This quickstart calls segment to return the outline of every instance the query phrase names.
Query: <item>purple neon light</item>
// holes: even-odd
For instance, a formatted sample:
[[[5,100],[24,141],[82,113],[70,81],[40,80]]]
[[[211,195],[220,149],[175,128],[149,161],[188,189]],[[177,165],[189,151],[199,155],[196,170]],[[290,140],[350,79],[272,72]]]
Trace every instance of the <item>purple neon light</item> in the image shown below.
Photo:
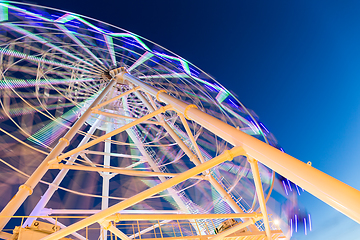
[[[287,196],[288,194],[288,192],[284,181],[282,181],[286,194]]]
[[[289,180],[287,178],[287,181],[290,191],[292,191],[291,184]]]
[[[299,197],[300,196],[300,192],[298,186],[295,184]]]

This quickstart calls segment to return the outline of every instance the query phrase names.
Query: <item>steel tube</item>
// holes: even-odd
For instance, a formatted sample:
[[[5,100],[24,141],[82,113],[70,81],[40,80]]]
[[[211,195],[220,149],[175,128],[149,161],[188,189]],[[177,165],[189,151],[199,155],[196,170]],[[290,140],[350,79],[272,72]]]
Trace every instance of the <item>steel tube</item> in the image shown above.
[[[192,151],[182,140],[164,119],[161,115],[157,116],[161,119],[158,119],[163,121],[163,126],[170,135],[189,158],[196,166],[204,162],[204,160],[202,156],[199,148],[184,117],[181,113],[179,116],[195,149],[196,149],[197,155],[192,152]],[[234,212],[239,213],[244,213],[244,212],[221,185],[217,181],[211,174],[208,174],[208,179],[210,183],[215,189],[223,198],[226,202],[233,210]],[[141,93],[137,91],[135,93],[143,102],[149,110],[154,111],[154,107],[143,97]],[[249,226],[252,232],[258,231],[257,227],[254,225]],[[207,173],[202,173],[205,174]]]
[[[206,162],[184,172],[175,177],[170,179],[129,198],[106,209],[100,212],[78,222],[71,225],[66,228],[52,234],[43,238],[42,240],[56,240],[66,236],[71,233],[79,230],[103,219],[113,214],[129,207],[136,204],[141,201],[145,199],[169,188],[187,179],[211,168],[225,161],[230,160],[234,157],[245,153],[241,147],[237,147],[226,151],[222,154]]]
[[[116,78],[123,78],[132,83],[138,86],[143,90],[154,96],[158,96],[160,100],[168,104],[171,104],[176,111],[184,113],[191,119],[223,139],[235,146],[242,146],[248,155],[295,183],[316,197],[360,224],[360,191],[332,177],[273,147],[225,123],[220,120],[205,113],[195,108],[186,109],[187,104],[177,99],[146,84],[127,73],[123,73],[116,76]]]
[[[271,231],[269,223],[269,221],[266,208],[266,204],[263,190],[257,161],[254,159],[249,158],[248,160],[250,163],[253,176],[256,190],[257,195],[261,211],[263,214],[263,219],[265,230],[268,240],[271,240]]]
[[[104,102],[93,107],[92,110],[93,111],[98,109],[110,103],[123,97],[124,96],[125,96],[139,89],[141,87],[137,87],[130,89],[130,90],[119,95]]]
[[[66,140],[70,142],[77,132],[91,114],[91,108],[100,102],[106,95],[111,88],[115,85],[116,81],[112,80],[84,113],[71,128],[65,135],[62,139],[67,139],[58,142],[58,143],[28,179],[25,184],[21,186],[16,194],[9,202],[1,212],[0,215],[0,230],[2,230],[11,218],[23,203],[26,199],[32,192],[32,191],[38,183],[48,170],[48,161],[54,158],[60,154],[64,150],[68,143]]]
[[[146,120],[155,116],[160,113],[165,111],[171,108],[171,106],[165,106],[153,112],[127,124],[126,125],[119,128],[93,140],[77,148],[63,154],[64,155],[58,156],[54,156],[49,162],[49,164],[55,163],[60,161],[78,152],[86,149],[96,144],[105,140],[110,137],[120,133],[126,130],[127,129],[132,127]]]
[[[258,218],[262,216],[262,214],[256,213],[234,213],[230,214],[121,214],[117,214],[107,217],[106,220],[110,221],[114,221],[119,222],[117,221],[139,220],[139,221],[146,220],[177,220],[200,219],[214,219],[237,218]]]
[[[133,170],[123,169],[113,168],[109,168],[82,166],[78,166],[63,164],[53,164],[48,168],[53,169],[63,169],[80,170],[87,171],[104,172],[117,173],[130,176],[149,177],[157,177],[161,176],[168,177],[174,177],[180,174],[176,173],[171,173],[155,172],[147,171]],[[190,177],[193,179],[206,180],[205,176],[193,176],[195,177]]]
[[[23,227],[30,226],[35,219],[36,221],[36,218],[30,216],[37,216],[41,215],[39,214],[48,202],[53,195],[57,189],[57,187],[62,181],[66,175],[68,171],[68,169],[64,168],[58,174],[52,183],[48,188],[44,194],[34,208],[27,219],[26,220],[23,225]],[[95,131],[98,125],[102,120],[102,116],[95,121],[95,122],[88,132],[81,141],[78,146],[80,146],[84,144],[89,140],[91,136]],[[77,154],[72,155],[69,160],[66,164],[69,165],[73,164],[73,163],[77,157],[78,157],[79,153],[75,153]]]
[[[106,116],[120,118],[125,119],[136,120],[139,118],[125,116],[109,112],[105,112],[101,111],[95,109],[95,110],[91,111],[94,113]],[[148,120],[147,121],[143,121],[143,123],[150,124],[152,124],[161,125],[162,123],[154,121]]]

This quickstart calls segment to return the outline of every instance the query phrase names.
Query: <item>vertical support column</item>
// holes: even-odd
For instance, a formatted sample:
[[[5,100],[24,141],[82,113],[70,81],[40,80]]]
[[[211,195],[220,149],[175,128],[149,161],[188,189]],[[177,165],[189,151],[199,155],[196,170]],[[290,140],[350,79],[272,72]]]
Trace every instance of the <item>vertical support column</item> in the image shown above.
[[[262,184],[259,171],[257,160],[254,159],[250,157],[248,157],[248,160],[251,166],[252,172],[254,179],[255,186],[261,211],[263,215],[263,220],[265,228],[265,230],[268,240],[271,240],[271,229],[270,229],[268,217],[266,208],[266,204],[263,191]]]
[[[137,137],[131,129],[127,129],[126,131],[135,144],[138,146],[138,149],[143,156],[144,156],[154,172],[162,172],[153,160],[149,155],[138,139]],[[177,193],[173,188],[172,188],[167,189],[167,190],[178,206],[181,211],[185,212],[190,213],[188,209],[180,197]],[[154,109],[149,103],[140,93],[136,91],[135,93],[140,100],[142,100],[145,105],[146,105],[150,112],[154,112]],[[123,107],[125,111],[125,115],[127,114],[128,104],[127,100],[127,96],[123,96]],[[159,178],[162,182],[166,182],[166,178],[162,176],[159,176]],[[196,225],[193,225],[194,229],[196,229]],[[205,231],[201,233],[205,234]]]
[[[102,173],[101,174],[103,183],[102,186],[102,197],[103,195],[102,201],[101,210],[107,209],[109,206],[109,198],[108,200],[109,192],[109,186],[111,175],[112,174],[108,172],[104,172]],[[110,155],[105,154],[104,157],[104,168],[109,167],[111,163],[110,162]],[[107,153],[111,153],[111,142],[109,141],[105,141],[104,152]],[[100,232],[100,236],[102,240],[106,240],[107,238],[107,229],[102,227]],[[111,125],[112,125],[110,121],[108,121],[107,124],[107,128],[106,133],[110,133],[111,131]],[[107,139],[111,141],[111,137]]]
[[[39,216],[41,211],[46,205],[57,189],[57,185],[58,187],[70,169],[63,168],[58,174],[43,196],[42,196],[40,200],[34,208],[32,212],[31,212],[29,216]],[[102,120],[104,116],[100,116],[89,130],[82,140],[79,144],[78,147],[82,146],[83,145],[89,141],[90,137],[95,131]],[[35,219],[36,221],[36,217],[30,217],[24,222],[23,227],[30,226]],[[76,153],[70,157],[70,160],[65,164],[72,164],[76,159],[79,155],[81,153]]]
[[[175,132],[167,123],[163,118],[163,116],[159,115],[159,121],[161,120],[165,129],[175,141],[178,145],[185,153],[193,163],[197,166],[205,161],[202,156],[199,148],[193,136],[184,116],[180,112],[179,116],[196,151],[197,155],[193,153],[191,149],[187,146]],[[207,172],[207,175],[209,182],[221,196],[226,203],[231,207],[234,212],[239,213],[244,213],[240,206],[233,200],[231,196],[211,174],[210,172]],[[155,106],[152,106],[142,95],[142,94],[137,91],[135,93],[138,98],[142,100],[142,101],[147,107],[151,111],[155,111]],[[249,228],[252,232],[259,232],[258,228],[254,225],[250,225]]]
[[[224,153],[206,162],[184,172],[153,187],[139,193],[110,207],[95,214],[89,217],[79,221],[71,225],[66,228],[45,237],[41,240],[57,240],[62,238],[73,232],[77,231],[103,219],[109,216],[136,204],[160,192],[172,187],[177,184],[186,180],[211,168],[225,161],[231,161],[234,157],[245,154],[244,150],[240,147],[236,147],[232,149],[224,151]]]
[[[64,137],[60,139],[58,143],[49,154],[38,167],[35,171],[28,179],[24,184],[20,186],[18,191],[14,197],[10,201],[0,213],[0,230],[2,230],[11,218],[27,198],[28,196],[32,194],[33,190],[38,183],[48,170],[48,161],[52,159],[57,157],[65,148],[69,143],[86,120],[91,114],[91,108],[97,105],[105,96],[111,88],[115,85],[116,81],[112,80],[102,92],[94,101],[91,105],[77,121],[65,135]]]

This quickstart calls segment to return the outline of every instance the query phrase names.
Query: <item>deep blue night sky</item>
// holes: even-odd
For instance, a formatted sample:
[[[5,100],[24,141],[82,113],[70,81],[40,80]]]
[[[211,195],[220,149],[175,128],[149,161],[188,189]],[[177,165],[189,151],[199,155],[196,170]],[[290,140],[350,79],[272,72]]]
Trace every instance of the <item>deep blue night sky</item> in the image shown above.
[[[39,0],[31,2],[77,13],[110,23],[140,35],[161,45],[188,60],[211,75],[237,96],[249,108],[254,110],[273,133],[287,153],[305,162],[311,161],[313,166],[360,190],[359,170],[360,166],[359,160],[360,154],[359,140],[360,128],[360,13],[360,3],[356,1],[316,1],[312,0],[296,1],[149,1],[117,1],[101,0],[97,1],[73,0],[50,1]],[[306,193],[301,199],[313,218],[313,231],[306,237],[297,234],[295,239],[358,239],[360,234],[360,226],[354,222]]]

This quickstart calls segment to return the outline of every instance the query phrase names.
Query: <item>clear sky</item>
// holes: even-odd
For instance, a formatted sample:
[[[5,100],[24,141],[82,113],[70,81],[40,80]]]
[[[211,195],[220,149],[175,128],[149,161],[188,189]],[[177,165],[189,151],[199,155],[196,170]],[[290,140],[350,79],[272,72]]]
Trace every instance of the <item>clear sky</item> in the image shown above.
[[[359,145],[360,123],[360,1],[334,0],[271,1],[211,1],[125,1],[103,0],[99,1],[83,0],[69,0],[53,1],[37,0],[32,2],[78,13],[104,21],[128,30],[155,42],[183,57],[210,74],[231,91],[249,108],[254,110],[278,140],[287,153],[305,162],[311,161],[313,166],[360,190],[360,149]],[[313,231],[306,237],[297,234],[294,239],[360,239],[360,225],[349,219],[308,194],[304,194],[300,200],[313,217]]]

